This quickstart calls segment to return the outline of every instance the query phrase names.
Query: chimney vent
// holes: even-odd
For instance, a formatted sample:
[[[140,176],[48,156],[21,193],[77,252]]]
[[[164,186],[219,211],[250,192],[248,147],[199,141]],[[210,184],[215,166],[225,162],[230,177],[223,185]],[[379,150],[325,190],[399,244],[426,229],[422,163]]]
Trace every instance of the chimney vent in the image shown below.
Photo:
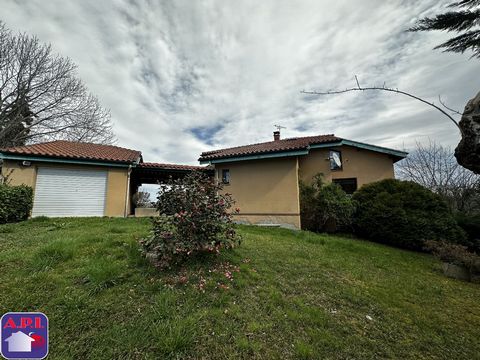
[[[274,137],[274,141],[279,141],[280,139],[280,131],[274,131],[273,133]]]

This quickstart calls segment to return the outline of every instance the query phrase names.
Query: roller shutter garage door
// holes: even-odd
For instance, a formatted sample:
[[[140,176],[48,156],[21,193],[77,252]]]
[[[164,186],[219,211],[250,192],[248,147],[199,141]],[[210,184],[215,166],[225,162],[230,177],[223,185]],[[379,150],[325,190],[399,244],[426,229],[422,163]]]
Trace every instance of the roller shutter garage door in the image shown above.
[[[75,216],[104,216],[107,181],[107,171],[87,170],[75,170],[58,168],[42,167],[38,167],[32,216],[47,216],[52,217]]]

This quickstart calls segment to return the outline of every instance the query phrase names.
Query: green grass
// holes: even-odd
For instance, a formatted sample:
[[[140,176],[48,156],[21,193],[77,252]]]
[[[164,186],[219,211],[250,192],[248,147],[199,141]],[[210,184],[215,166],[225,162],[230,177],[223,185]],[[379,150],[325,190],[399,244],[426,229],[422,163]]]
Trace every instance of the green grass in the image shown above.
[[[40,219],[0,226],[0,313],[11,311],[43,311],[50,319],[50,359],[157,359],[161,358],[242,359],[374,359],[383,358],[426,359],[480,359],[480,285],[445,278],[441,273],[440,264],[428,255],[405,251],[355,239],[268,228],[239,226],[244,241],[239,248],[221,255],[197,259],[181,268],[159,273],[143,260],[138,251],[137,239],[148,234],[150,224],[148,219]],[[232,273],[233,281],[226,277],[226,272]]]

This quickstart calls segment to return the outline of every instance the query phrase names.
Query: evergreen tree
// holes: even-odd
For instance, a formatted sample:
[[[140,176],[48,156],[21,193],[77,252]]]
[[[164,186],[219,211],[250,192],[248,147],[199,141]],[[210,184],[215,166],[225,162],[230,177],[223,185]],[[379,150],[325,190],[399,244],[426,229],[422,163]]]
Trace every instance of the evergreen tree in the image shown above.
[[[16,100],[12,102],[10,108],[6,111],[5,116],[0,118],[0,132],[2,136],[0,139],[0,147],[9,147],[25,145],[26,141],[29,136],[30,130],[34,117],[34,115],[30,108],[26,94],[22,91]]]
[[[473,53],[472,57],[480,58],[480,27],[480,0],[463,0],[455,3],[448,6],[449,9],[456,9],[453,11],[448,11],[445,13],[437,15],[434,17],[426,17],[418,21],[416,25],[408,30],[413,31],[425,31],[438,30],[458,33],[457,35],[443,43],[435,47],[435,49],[442,49],[447,52],[463,53],[470,49]]]

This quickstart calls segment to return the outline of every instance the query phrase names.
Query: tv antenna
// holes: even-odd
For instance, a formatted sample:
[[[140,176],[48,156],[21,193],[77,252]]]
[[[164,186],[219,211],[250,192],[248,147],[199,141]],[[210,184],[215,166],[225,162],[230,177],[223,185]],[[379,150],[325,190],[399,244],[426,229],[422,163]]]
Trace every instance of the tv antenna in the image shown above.
[[[274,128],[275,126],[280,133],[281,129],[286,129],[286,127],[279,125],[274,125]]]

